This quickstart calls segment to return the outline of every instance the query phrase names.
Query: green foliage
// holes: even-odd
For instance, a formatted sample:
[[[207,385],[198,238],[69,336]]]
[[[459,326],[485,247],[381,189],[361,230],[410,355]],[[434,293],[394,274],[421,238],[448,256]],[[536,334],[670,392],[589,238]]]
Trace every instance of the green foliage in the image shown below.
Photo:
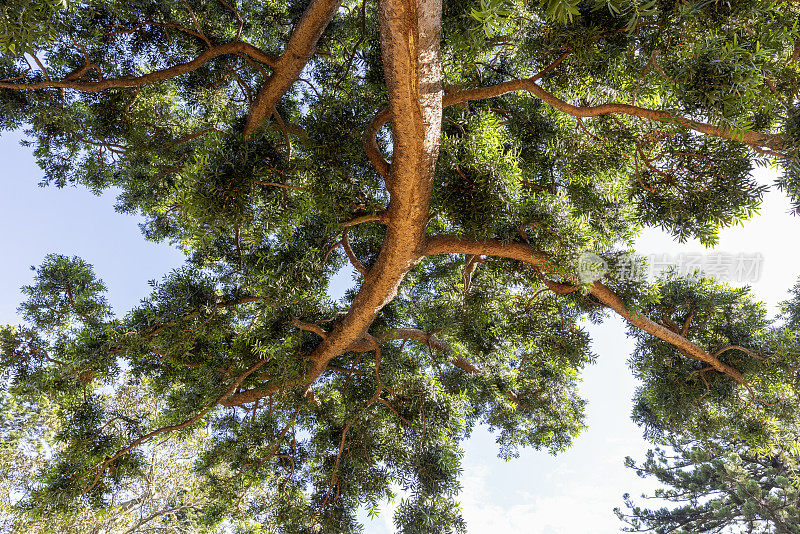
[[[502,0],[481,0],[480,9],[473,8],[470,13],[473,18],[480,22],[487,37],[491,38],[499,34],[503,29],[504,23],[510,16],[513,13],[511,4]]]
[[[798,455],[796,442],[788,442],[784,447],[765,450],[754,449],[744,442],[732,441],[723,438],[704,442],[671,439],[668,449],[659,448],[648,452],[647,459],[641,464],[636,464],[630,457],[625,461],[640,477],[651,477],[666,486],[655,491],[655,498],[668,502],[670,506],[654,509],[635,505],[629,495],[625,496],[627,513],[617,508],[617,515],[631,526],[625,531],[638,532],[645,530],[659,534],[686,534],[702,532],[719,532],[729,528],[733,531],[765,534],[778,532],[789,534],[800,532],[800,508],[798,504]]]
[[[62,255],[49,255],[36,271],[35,285],[22,287],[22,293],[27,296],[27,300],[19,309],[23,318],[30,323],[32,327],[42,333],[61,335],[70,330],[100,327],[110,314],[110,308],[103,294],[106,288],[102,281],[95,278],[91,265],[76,257],[70,259]]]
[[[672,431],[679,431],[689,436],[711,436],[726,432],[743,440],[756,444],[770,443],[779,435],[784,421],[793,419],[798,400],[798,384],[791,378],[798,348],[796,334],[768,321],[764,305],[756,302],[746,288],[732,288],[701,276],[683,278],[671,275],[659,282],[657,299],[643,306],[642,311],[668,328],[683,335],[718,356],[720,361],[741,371],[752,389],[736,393],[734,384],[724,379],[706,363],[683,357],[679,349],[658,341],[632,328],[628,331],[638,342],[630,361],[633,371],[643,382],[636,395],[633,417],[652,436],[656,437]]]
[[[134,529],[157,528],[164,532],[192,532],[210,534],[223,532],[199,522],[199,511],[207,502],[208,493],[186,459],[202,452],[207,435],[199,430],[187,435],[178,444],[173,440],[148,451],[150,459],[148,469],[139,476],[128,480],[117,489],[114,501],[102,509],[93,507],[75,506],[62,502],[49,503],[45,506],[35,506],[32,501],[19,500],[36,493],[38,475],[48,469],[53,457],[63,451],[55,438],[64,428],[66,420],[59,401],[54,401],[43,395],[35,398],[35,403],[23,401],[17,397],[5,394],[0,403],[0,445],[0,529],[11,534],[44,534],[53,532],[79,534],[95,530],[118,534],[123,534]],[[106,395],[98,401],[116,418],[109,425],[118,427],[127,418],[137,418],[158,408],[158,394],[144,383],[124,380],[112,395]]]
[[[634,417],[662,446],[650,451],[641,465],[628,458],[625,463],[643,477],[652,477],[662,485],[652,496],[666,504],[662,507],[640,506],[625,494],[626,513],[617,508],[616,514],[630,526],[626,531],[680,534],[721,531],[788,534],[799,532],[800,445],[798,438],[796,361],[800,352],[795,312],[798,308],[798,285],[791,290],[790,299],[780,305],[782,323],[766,321],[764,309],[743,289],[727,288],[704,278],[682,279],[671,277],[660,284],[661,296],[657,305],[671,322],[681,322],[692,314],[690,336],[705,339],[707,346],[735,347],[719,357],[743,370],[751,384],[749,394],[738,398],[725,392],[729,387],[699,365],[685,365],[672,351],[650,344],[641,335],[632,363],[646,384],[638,391]],[[687,402],[694,395],[697,403]]]
[[[493,429],[501,458],[512,459],[524,446],[559,453],[582,430],[585,402],[576,394],[581,370],[594,359],[583,323],[601,321],[607,310],[576,275],[582,253],[593,250],[618,267],[643,227],[660,227],[679,240],[694,238],[713,246],[720,228],[744,222],[758,210],[765,190],[751,170],[776,153],[785,172],[778,185],[797,201],[800,189],[797,57],[799,7],[792,2],[635,0],[443,1],[441,59],[447,94],[532,78],[551,100],[518,90],[445,107],[426,234],[533,247],[549,262],[539,270],[500,257],[443,254],[408,263],[409,270],[358,343],[345,347],[311,386],[303,381],[312,365],[309,356],[358,301],[355,288],[336,302],[328,297],[329,284],[348,262],[345,242],[367,271],[384,261],[385,215],[394,185],[377,172],[364,150],[363,133],[387,103],[377,11],[373,3],[343,2],[297,81],[252,135],[241,135],[256,94],[270,77],[270,62],[236,53],[217,55],[191,71],[131,87],[135,78],[190,63],[216,47],[240,41],[279,56],[309,2],[205,0],[89,0],[69,3],[6,1],[0,10],[0,79],[6,84],[78,83],[85,90],[0,88],[0,129],[25,128],[46,185],[117,191],[119,211],[141,215],[146,239],[169,242],[186,252],[186,264],[161,278],[135,309],[112,316],[101,282],[82,259],[48,255],[25,288],[20,325],[0,327],[0,371],[3,381],[0,461],[5,529],[47,533],[47,517],[63,532],[128,531],[139,517],[155,514],[164,530],[202,532],[358,532],[357,510],[366,504],[370,514],[402,487],[395,523],[400,532],[464,532],[457,500],[462,442],[478,424]],[[698,277],[669,277],[655,284],[611,276],[602,279],[634,314],[641,313],[742,372],[742,385],[636,327],[632,371],[641,380],[633,415],[654,440],[678,432],[690,438],[724,436],[739,449],[780,447],[796,410],[797,293],[782,309],[784,323],[772,323],[750,292]],[[591,111],[609,103],[643,107],[663,119]],[[377,136],[378,149],[389,154],[396,142],[387,126]],[[738,142],[759,132],[765,136],[762,145]],[[165,490],[141,500],[148,485]],[[123,86],[93,91],[103,80]],[[719,135],[700,135],[700,123]]]
[[[63,11],[70,8],[69,0],[5,0],[0,7],[0,53],[15,55],[21,55],[25,53],[32,53],[40,47],[56,40],[61,30],[60,24]]]

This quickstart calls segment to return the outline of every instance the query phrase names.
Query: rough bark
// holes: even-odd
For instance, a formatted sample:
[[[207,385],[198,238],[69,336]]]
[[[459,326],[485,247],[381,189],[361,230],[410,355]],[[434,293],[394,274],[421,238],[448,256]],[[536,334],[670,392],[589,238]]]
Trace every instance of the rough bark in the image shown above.
[[[404,276],[422,259],[425,243],[425,228],[429,214],[433,174],[438,155],[442,104],[442,73],[440,59],[441,0],[383,0],[379,6],[379,16],[383,62],[389,96],[393,139],[393,158],[387,178],[390,201],[385,213],[386,237],[376,262],[367,275],[347,314],[340,320],[310,356],[312,364],[307,375],[307,383],[311,384],[323,373],[329,361],[362,338],[380,310],[396,296],[398,287]]]

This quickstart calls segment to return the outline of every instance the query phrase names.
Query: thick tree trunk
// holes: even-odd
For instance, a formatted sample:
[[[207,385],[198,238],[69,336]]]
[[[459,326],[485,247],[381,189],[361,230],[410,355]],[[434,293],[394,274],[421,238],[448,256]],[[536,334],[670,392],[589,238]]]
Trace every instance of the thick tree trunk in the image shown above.
[[[389,108],[392,125],[393,153],[386,184],[390,195],[390,202],[385,214],[386,237],[376,262],[367,274],[358,294],[348,312],[310,356],[312,365],[307,376],[307,384],[312,383],[323,373],[329,361],[362,338],[382,308],[393,299],[403,278],[423,257],[425,242],[425,228],[429,214],[433,174],[438,156],[442,111],[442,72],[440,58],[441,0],[381,0],[379,7],[382,55],[390,103]]]

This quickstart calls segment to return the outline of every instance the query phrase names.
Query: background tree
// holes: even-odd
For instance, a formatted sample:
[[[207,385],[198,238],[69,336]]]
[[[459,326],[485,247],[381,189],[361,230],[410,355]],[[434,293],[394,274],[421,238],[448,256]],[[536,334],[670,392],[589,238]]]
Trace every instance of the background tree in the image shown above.
[[[143,214],[146,238],[171,241],[187,252],[187,264],[154,285],[152,294],[124,317],[112,317],[92,268],[80,259],[51,255],[37,271],[20,311],[27,324],[1,331],[5,396],[37,407],[45,395],[61,428],[52,438],[55,451],[16,507],[30,515],[106,507],[153,465],[146,451],[168,435],[187,440],[198,427],[208,429],[209,439],[192,468],[209,492],[192,520],[213,529],[226,517],[245,531],[346,532],[357,530],[355,510],[390,496],[393,482],[408,491],[394,519],[402,532],[463,531],[457,503],[460,443],[478,422],[495,429],[501,456],[510,457],[522,445],[561,451],[581,428],[583,402],[574,391],[580,368],[593,358],[580,320],[599,320],[609,311],[625,318],[641,342],[632,366],[644,382],[636,412],[653,430],[741,432],[708,414],[739,414],[756,405],[753,420],[782,421],[796,404],[795,356],[762,343],[763,314],[747,295],[700,279],[674,280],[656,287],[621,274],[634,236],[646,224],[713,245],[719,227],[742,222],[756,210],[764,190],[751,176],[752,165],[771,161],[785,169],[780,185],[797,198],[798,7],[790,2],[445,2],[434,0],[263,2],[220,0],[109,0],[47,4],[57,17],[15,3],[3,13],[7,42],[0,63],[0,120],[4,128],[26,127],[48,184],[119,189],[118,210]],[[129,376],[161,394],[157,408],[119,419],[103,399],[126,383]],[[356,270],[356,287],[337,303],[327,299],[328,280],[348,262]],[[585,250],[601,254],[611,269],[595,282],[580,278],[580,260]],[[772,443],[773,425],[746,430],[748,439]]]
[[[148,468],[118,488],[106,508],[50,506],[47,510],[20,507],[18,500],[38,488],[37,475],[48,466],[53,455],[61,452],[59,434],[65,430],[65,421],[59,417],[59,404],[51,402],[44,394],[36,398],[36,403],[23,402],[17,397],[5,395],[0,409],[2,414],[0,467],[0,532],[13,534],[32,533],[98,534],[102,533],[127,534],[135,532],[193,533],[222,532],[204,527],[194,519],[207,503],[203,480],[194,473],[193,462],[203,451],[208,436],[204,429],[196,428],[179,441],[168,435],[143,451]],[[113,416],[108,423],[111,427],[138,418],[143,414],[154,415],[161,409],[159,395],[144,383],[129,376],[123,376],[118,387],[97,401]]]
[[[652,476],[668,488],[655,492],[655,497],[680,506],[655,509],[636,506],[626,494],[627,515],[618,509],[617,514],[631,525],[627,532],[652,532],[663,534],[734,532],[791,534],[800,531],[800,499],[798,495],[798,458],[796,448],[774,449],[768,452],[755,450],[744,442],[732,442],[724,438],[713,442],[700,443],[688,441],[672,442],[669,450],[659,449],[650,452],[644,464],[638,465],[628,458],[629,465],[644,477]]]

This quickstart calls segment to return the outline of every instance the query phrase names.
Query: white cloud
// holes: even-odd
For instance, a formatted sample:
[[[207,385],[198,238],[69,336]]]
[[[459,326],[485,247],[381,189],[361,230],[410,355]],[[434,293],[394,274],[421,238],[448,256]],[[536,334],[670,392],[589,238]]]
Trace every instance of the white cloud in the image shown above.
[[[486,484],[488,469],[485,465],[471,471],[470,475],[464,477],[461,500],[469,534],[523,533],[528,534],[573,534],[606,533],[618,531],[620,524],[612,512],[613,507],[621,503],[617,481],[609,480],[604,484],[600,477],[589,473],[582,476],[574,470],[570,473],[550,473],[559,476],[548,477],[559,481],[551,484],[550,491],[532,493],[524,491],[514,491],[511,487],[505,495],[489,489]]]

